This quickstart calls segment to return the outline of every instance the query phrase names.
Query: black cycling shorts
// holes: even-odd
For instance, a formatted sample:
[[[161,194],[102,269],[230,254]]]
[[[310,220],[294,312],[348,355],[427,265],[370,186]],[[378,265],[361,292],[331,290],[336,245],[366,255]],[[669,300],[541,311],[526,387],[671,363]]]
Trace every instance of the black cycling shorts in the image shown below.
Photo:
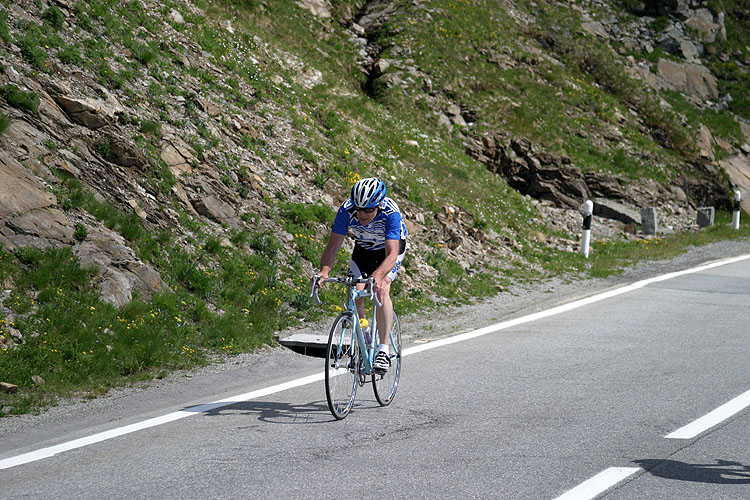
[[[349,267],[350,271],[357,277],[364,276],[370,276],[385,259],[385,249],[373,250],[365,249],[355,243]],[[401,239],[399,243],[399,248],[397,261],[393,269],[387,275],[393,282],[400,267],[406,252],[406,240]]]

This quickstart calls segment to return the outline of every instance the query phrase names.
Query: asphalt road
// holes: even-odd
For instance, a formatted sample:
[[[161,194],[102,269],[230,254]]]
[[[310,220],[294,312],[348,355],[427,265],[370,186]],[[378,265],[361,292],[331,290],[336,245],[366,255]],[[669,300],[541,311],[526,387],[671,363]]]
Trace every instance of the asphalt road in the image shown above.
[[[0,498],[31,498],[262,498],[266,499],[377,498],[491,498],[528,499],[584,498],[631,499],[750,499],[750,374],[746,368],[750,353],[750,258],[630,288],[603,286],[598,290],[614,296],[590,295],[569,311],[548,311],[539,300],[527,311],[541,314],[477,337],[467,334],[446,345],[424,334],[412,337],[396,401],[388,408],[379,408],[368,385],[360,389],[354,411],[343,421],[334,421],[326,406],[322,381],[315,379],[323,361],[279,350],[216,373],[113,398],[105,406],[74,406],[0,429]],[[666,437],[718,409],[720,414],[691,437]],[[75,440],[71,449],[43,459],[45,452]],[[571,304],[574,294],[548,305]],[[290,387],[256,392],[287,381]],[[500,321],[523,317],[498,313]],[[234,402],[210,403],[239,394]],[[294,383],[307,375],[314,381]]]

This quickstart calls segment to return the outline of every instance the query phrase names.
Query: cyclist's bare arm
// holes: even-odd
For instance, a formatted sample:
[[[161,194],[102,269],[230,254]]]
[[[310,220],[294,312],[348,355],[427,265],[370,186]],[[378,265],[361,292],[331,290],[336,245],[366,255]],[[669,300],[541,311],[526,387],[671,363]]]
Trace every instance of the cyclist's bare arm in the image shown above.
[[[326,246],[322,254],[320,262],[320,270],[317,274],[324,280],[329,277],[329,273],[333,266],[338,252],[343,243],[346,236],[331,232]]]

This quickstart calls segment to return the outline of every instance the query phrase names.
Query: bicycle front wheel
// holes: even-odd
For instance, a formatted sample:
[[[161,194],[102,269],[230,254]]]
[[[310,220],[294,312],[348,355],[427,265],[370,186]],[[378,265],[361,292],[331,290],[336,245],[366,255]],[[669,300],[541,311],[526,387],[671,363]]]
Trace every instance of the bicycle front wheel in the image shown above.
[[[395,396],[400,378],[402,352],[400,324],[396,314],[394,311],[393,318],[393,323],[388,338],[380,338],[380,343],[385,343],[390,345],[390,352],[391,366],[384,375],[373,373],[372,379],[374,392],[376,399],[381,406],[385,406],[391,403]]]
[[[325,364],[325,382],[326,394],[329,408],[334,417],[340,420],[347,416],[353,405],[358,385],[359,363],[360,352],[355,333],[352,314],[345,312],[339,315],[334,322],[330,332],[327,346]]]

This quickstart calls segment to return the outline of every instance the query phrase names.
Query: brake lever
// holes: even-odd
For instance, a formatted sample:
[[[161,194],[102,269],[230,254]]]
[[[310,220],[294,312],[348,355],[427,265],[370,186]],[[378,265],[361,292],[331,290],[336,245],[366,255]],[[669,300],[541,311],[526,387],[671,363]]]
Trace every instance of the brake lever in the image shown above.
[[[315,276],[312,285],[311,294],[310,292],[310,297],[312,297],[317,305],[321,305],[322,303],[321,299],[319,297],[318,293],[319,287],[318,285],[320,281],[320,276],[316,275]]]
[[[370,277],[368,280],[370,289],[370,297],[374,302],[377,307],[381,307],[383,305],[382,304],[378,299],[377,295],[374,290],[374,278]]]

